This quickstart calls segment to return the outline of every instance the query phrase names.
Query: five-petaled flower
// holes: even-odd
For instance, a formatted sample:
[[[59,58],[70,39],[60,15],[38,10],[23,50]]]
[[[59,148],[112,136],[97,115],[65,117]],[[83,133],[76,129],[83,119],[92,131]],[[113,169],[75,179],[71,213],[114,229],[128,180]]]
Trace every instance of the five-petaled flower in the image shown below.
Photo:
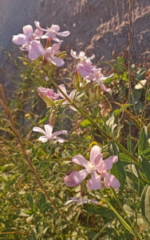
[[[33,130],[33,131],[42,133],[43,134],[45,135],[43,137],[42,135],[39,139],[39,141],[43,142],[44,143],[48,141],[49,140],[55,140],[61,143],[65,142],[65,139],[64,139],[60,137],[57,136],[61,134],[65,134],[69,133],[65,130],[62,130],[52,133],[53,129],[53,126],[48,124],[44,125],[45,132],[43,129],[42,129],[38,127],[34,127]]]
[[[115,188],[119,188],[120,186],[118,179],[116,179],[114,175],[113,175],[108,172],[112,167],[114,163],[118,161],[118,157],[116,156],[112,156],[104,160],[103,159],[102,149],[98,146],[96,145],[91,149],[90,156],[90,161],[88,161],[81,155],[77,155],[73,157],[72,162],[82,166],[86,168],[79,171],[74,171],[67,175],[66,176],[64,180],[67,186],[76,186],[80,184],[89,174],[91,175],[91,179],[87,180],[87,188],[90,190],[96,190],[101,188],[101,180],[103,177],[105,189],[110,187]]]
[[[110,78],[114,75],[112,74],[107,77],[104,77],[103,73],[102,75],[102,69],[100,68],[97,69],[93,69],[92,72],[92,73],[88,79],[89,79],[97,83],[98,83],[102,90],[106,92],[110,92],[111,90],[110,88],[106,88],[103,82],[105,80],[108,78]]]
[[[60,84],[62,85],[59,85],[59,87],[67,97],[71,100],[73,100],[75,95],[76,91],[75,89],[71,91],[71,92],[68,96],[66,88],[64,84]],[[58,92],[59,96],[63,98],[64,100],[63,104],[62,102],[63,105],[70,104],[69,102],[62,93],[58,90]],[[69,106],[72,110],[77,111],[73,106],[69,105]]]
[[[42,28],[41,27],[39,22],[37,21],[34,22],[38,30],[39,28],[39,31],[42,31],[47,32],[41,37],[44,39],[51,38],[53,41],[60,42],[62,41],[58,39],[57,36],[64,37],[68,36],[70,33],[69,31],[59,32],[60,28],[58,25],[53,25],[49,28],[46,29]]]
[[[91,60],[95,58],[95,57],[94,53],[91,57],[87,57],[83,51],[81,51],[77,56],[77,53],[75,51],[71,50],[70,53],[73,58],[78,59],[80,60],[78,64],[76,66],[76,70],[79,72],[83,79],[88,78],[90,77],[94,69],[96,69],[96,67],[92,65],[92,64]]]
[[[23,27],[23,34],[14,35],[12,40],[13,42],[14,43],[18,45],[22,45],[22,48],[21,49],[27,50],[28,48],[28,46],[33,40],[40,39],[43,33],[43,31],[39,29],[36,29],[34,32],[32,27],[31,25],[27,25]]]

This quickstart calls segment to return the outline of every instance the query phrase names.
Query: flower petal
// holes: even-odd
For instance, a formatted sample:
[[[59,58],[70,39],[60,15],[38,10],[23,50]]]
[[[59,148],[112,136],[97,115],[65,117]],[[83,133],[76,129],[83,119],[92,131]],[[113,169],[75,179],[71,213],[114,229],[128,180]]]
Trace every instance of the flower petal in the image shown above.
[[[72,90],[70,94],[69,93],[69,97],[71,100],[75,98],[74,97],[76,92],[76,90]]]
[[[76,51],[74,51],[71,49],[70,53],[73,58],[78,59],[79,59],[79,58],[76,53]]]
[[[65,177],[64,181],[67,186],[74,186],[74,187],[78,185],[86,178],[89,173],[89,170],[83,169],[85,170],[75,171],[74,171],[70,174]]]
[[[33,34],[33,29],[31,25],[27,25],[23,27],[23,32],[28,38],[32,36]]]
[[[48,31],[45,29],[41,28],[40,23],[41,22],[35,21],[34,22],[34,23],[37,29],[39,29],[41,31]]]
[[[87,186],[89,190],[97,190],[101,188],[101,179],[100,175],[99,175],[95,172],[91,174],[91,180],[90,178],[87,182]]]
[[[52,54],[54,55],[59,53],[61,51],[59,51],[61,44],[61,42],[53,44],[52,48],[51,46]]]
[[[112,90],[110,88],[106,88],[106,87],[101,80],[100,82],[99,80],[99,84],[102,90],[106,92],[110,92]]]
[[[64,92],[64,94],[68,96],[67,93],[66,88],[64,84],[61,84],[60,86],[59,84],[59,88]],[[59,93],[60,97],[65,98],[63,94],[58,90],[58,95]]]
[[[47,125],[44,125],[44,127],[46,134],[47,137],[52,137],[53,126],[49,124],[45,124]]]
[[[27,41],[27,39],[25,35],[23,34],[17,34],[19,35],[14,35],[12,39],[12,42],[17,45],[22,45],[26,43]]]
[[[61,58],[53,57],[51,56],[48,60],[50,59],[51,62],[58,67],[60,67],[64,65],[65,63],[63,59]]]
[[[65,37],[71,34],[70,33],[69,31],[68,31],[63,31],[65,32],[55,33],[59,36]]]
[[[50,29],[50,30],[58,32],[60,29],[59,25],[55,25],[53,24]]]
[[[36,59],[41,55],[45,56],[43,55],[45,55],[45,50],[42,45],[39,41],[33,40],[35,41],[32,41],[29,45],[29,52],[28,57],[30,60],[34,60]]]
[[[92,147],[90,154],[90,162],[93,163],[94,163],[94,162],[98,155],[102,156],[101,155],[103,154],[101,154],[102,150],[101,147],[100,147],[97,145],[96,145]]]
[[[52,134],[52,137],[57,136],[61,134],[68,134],[68,131],[66,130],[61,130],[59,131],[58,131]]]
[[[34,127],[33,130],[33,131],[43,133],[45,136],[46,133],[43,129],[38,127]]]
[[[82,166],[86,168],[90,167],[89,166],[89,161],[88,161],[81,155],[77,155],[73,157],[72,162]]]
[[[60,137],[54,137],[54,141],[55,139],[60,143],[64,143],[66,140]]]
[[[106,173],[103,175],[104,179],[104,184],[105,188],[110,188],[111,187],[115,189],[120,187],[120,183],[117,178],[113,175],[109,173]]]
[[[39,138],[39,142],[40,141],[44,143],[48,141],[48,138],[46,136],[42,136]]]

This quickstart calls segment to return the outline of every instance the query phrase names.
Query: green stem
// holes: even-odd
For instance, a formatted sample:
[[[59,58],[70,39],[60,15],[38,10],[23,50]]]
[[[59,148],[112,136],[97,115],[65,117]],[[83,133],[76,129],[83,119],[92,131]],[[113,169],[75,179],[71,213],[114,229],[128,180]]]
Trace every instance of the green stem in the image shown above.
[[[87,119],[92,123],[94,127],[98,129],[104,137],[110,139],[108,140],[113,140],[118,146],[120,150],[121,150],[128,156],[132,159],[134,160],[134,162],[138,163],[138,159],[131,154],[133,153],[131,153],[121,144],[112,136],[111,136],[102,129],[104,128],[102,128],[87,114],[74,103],[65,93],[61,90],[57,84],[53,79],[49,77],[51,82],[52,82],[52,83],[63,95],[74,108],[78,110],[78,112],[79,112]]]

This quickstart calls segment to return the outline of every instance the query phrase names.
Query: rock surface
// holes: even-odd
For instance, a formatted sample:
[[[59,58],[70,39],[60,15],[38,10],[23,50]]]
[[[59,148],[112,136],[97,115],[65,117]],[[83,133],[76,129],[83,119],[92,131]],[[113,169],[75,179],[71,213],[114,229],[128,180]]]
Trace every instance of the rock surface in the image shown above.
[[[72,33],[69,37],[65,38],[62,47],[70,51],[71,48],[78,52],[81,50],[85,50],[90,54],[95,53],[96,57],[95,62],[104,57],[104,60],[110,60],[112,57],[112,51],[117,54],[124,50],[124,48],[128,46],[128,0],[48,0],[1,0],[0,5],[0,23],[1,21],[0,30],[0,45],[2,46],[15,57],[19,54],[18,47],[11,42],[12,35],[22,32],[22,26],[29,24],[33,25],[34,20],[40,21],[42,27],[51,26],[51,24],[59,24],[62,31],[68,30]],[[146,62],[149,60],[150,46],[150,0],[133,0],[133,36],[132,53],[133,61],[138,63],[142,62]],[[0,53],[0,63],[1,69],[0,71],[1,75],[0,80],[4,85],[5,88],[11,88],[12,86],[11,82],[12,74],[16,72],[16,69],[9,59],[2,53]]]

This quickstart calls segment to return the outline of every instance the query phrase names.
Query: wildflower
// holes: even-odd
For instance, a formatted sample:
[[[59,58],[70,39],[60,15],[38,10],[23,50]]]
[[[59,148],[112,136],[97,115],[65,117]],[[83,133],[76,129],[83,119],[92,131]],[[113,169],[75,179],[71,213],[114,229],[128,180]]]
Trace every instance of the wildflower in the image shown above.
[[[31,25],[27,25],[23,27],[23,34],[14,35],[12,40],[13,42],[14,43],[18,45],[22,45],[22,49],[26,49],[27,45],[31,44],[29,43],[36,39],[40,39],[43,33],[43,31],[38,29],[37,28],[34,32],[32,27]]]
[[[104,77],[104,76],[101,71],[102,70],[101,68],[95,69],[97,68],[93,69],[93,71],[90,77],[88,78],[91,80],[98,83],[102,90],[106,92],[110,92],[111,90],[110,88],[106,88],[104,84],[103,85],[103,81],[107,79],[108,78],[112,77],[114,75],[112,74],[107,77]]]
[[[53,89],[46,88],[42,87],[38,87],[38,90],[37,88],[39,96],[42,98],[42,96],[45,96],[54,100],[57,100],[59,98],[59,94],[56,94],[53,90]]]
[[[96,68],[96,67],[92,65],[92,64],[89,60],[86,60],[82,61],[83,62],[77,64],[76,69],[80,74],[81,75],[83,79],[90,79],[91,75]]]
[[[107,171],[111,169],[114,163],[118,161],[118,157],[116,156],[112,156],[104,160],[103,159],[102,149],[98,146],[96,145],[92,147],[90,154],[90,161],[88,161],[81,155],[77,155],[73,157],[72,162],[82,166],[86,168],[79,171],[75,171],[73,172],[69,175],[65,177],[65,182],[67,186],[76,186],[80,184],[89,174],[91,175],[91,179],[87,180],[87,186],[89,190],[96,190],[101,188],[101,180],[103,177],[104,181],[104,186],[107,188],[111,186],[113,188],[119,188],[120,186],[118,179],[117,179]],[[99,176],[98,172],[99,173],[101,174]]]
[[[54,56],[57,55],[60,51],[59,52],[60,44],[62,43],[57,43],[53,45],[51,46],[53,47],[49,47],[45,49],[44,48],[40,42],[36,41],[32,41],[28,49],[29,53],[29,55],[28,56],[30,60],[34,60],[41,55],[45,57],[43,58],[50,62],[59,67],[62,67],[60,66],[64,65],[64,60],[61,58]]]
[[[81,51],[78,55],[77,57],[77,53],[75,51],[71,50],[70,53],[73,58],[81,60],[79,61],[81,62],[87,60],[89,61],[95,58],[95,57],[94,53],[91,57],[88,58],[85,54],[85,52]]]
[[[86,199],[82,197],[71,197],[70,200],[69,200],[64,204],[67,205],[73,202],[77,202],[79,204],[85,204],[92,203],[98,205],[99,205],[99,202],[95,201],[96,200]]]
[[[72,90],[70,94],[68,96],[65,85],[64,84],[60,84],[62,85],[59,85],[59,87],[70,100],[73,100],[76,92],[76,90]],[[65,105],[63,104],[71,104],[69,102],[62,93],[58,90],[58,92],[59,96],[63,98],[65,101],[61,104]],[[77,111],[73,106],[69,106],[72,110]]]
[[[81,61],[77,64],[76,69],[79,72],[83,79],[88,78],[91,76],[92,72],[96,67],[92,65],[92,64],[91,60],[95,58],[95,57],[94,53],[91,57],[88,58],[83,51],[80,52],[78,56],[77,55],[75,51],[71,50],[71,52],[70,53],[73,58],[78,59]]]
[[[57,42],[61,42],[62,41],[58,39],[57,36],[64,37],[68,36],[70,33],[69,31],[59,32],[60,28],[58,25],[53,25],[49,28],[46,29],[42,28],[41,27],[39,22],[37,21],[34,22],[38,30],[39,28],[39,31],[43,31],[46,32],[42,37],[43,39],[50,38],[55,41]]]
[[[53,129],[53,126],[48,124],[44,125],[45,132],[43,129],[42,129],[38,127],[34,127],[33,130],[33,131],[42,133],[43,134],[45,135],[43,137],[42,135],[39,139],[39,141],[43,142],[44,143],[48,141],[49,140],[56,140],[61,143],[65,142],[65,139],[61,138],[62,137],[57,137],[58,135],[63,134],[67,134],[67,131],[65,130],[63,130],[52,133]]]

